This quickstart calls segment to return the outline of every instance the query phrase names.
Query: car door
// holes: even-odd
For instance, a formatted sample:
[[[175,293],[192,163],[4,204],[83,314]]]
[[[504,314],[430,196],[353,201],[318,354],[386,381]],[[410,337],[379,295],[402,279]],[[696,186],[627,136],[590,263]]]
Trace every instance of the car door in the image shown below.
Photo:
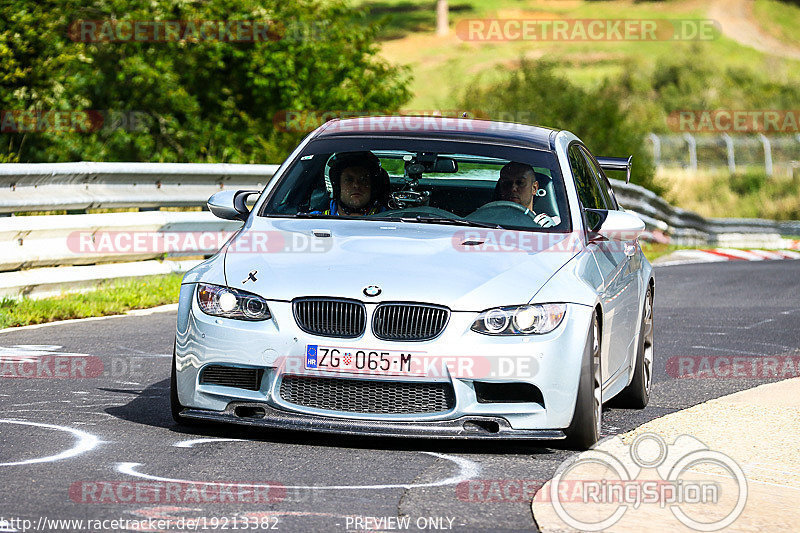
[[[627,344],[624,334],[619,333],[624,330],[628,319],[622,296],[625,291],[624,269],[626,264],[624,251],[618,253],[615,249],[621,249],[621,243],[589,234],[588,249],[595,259],[603,281],[599,291],[603,309],[603,326],[602,337],[603,355],[601,364],[605,384],[614,378],[623,368],[626,357]],[[601,216],[586,209],[608,210],[616,207],[602,190],[584,152],[585,148],[578,143],[573,143],[568,150],[569,163],[574,176],[585,225],[587,231],[599,223]]]
[[[642,284],[640,283],[641,259],[640,247],[637,239],[623,241],[607,241],[607,247],[621,265],[620,272],[615,280],[620,300],[622,304],[618,312],[618,320],[614,329],[614,335],[620,335],[626,342],[626,349],[620,352],[619,370],[623,370],[629,366],[626,358],[633,355],[635,337],[638,332],[639,318],[639,303],[641,299],[641,290]],[[609,209],[619,209],[609,182],[596,160],[586,148],[582,146],[581,150],[593,175],[599,185]]]

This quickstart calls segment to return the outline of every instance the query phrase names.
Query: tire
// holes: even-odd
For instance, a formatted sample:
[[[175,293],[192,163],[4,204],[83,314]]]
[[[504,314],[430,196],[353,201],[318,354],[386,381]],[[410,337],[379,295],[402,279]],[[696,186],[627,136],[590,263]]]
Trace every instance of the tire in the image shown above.
[[[189,421],[180,414],[184,408],[180,403],[178,396],[177,388],[176,365],[176,349],[174,345],[173,351],[170,386],[170,400],[171,414],[173,419],[177,424],[187,426],[192,425]]]
[[[574,414],[571,423],[564,431],[566,435],[565,445],[572,449],[585,450],[590,448],[599,441],[602,416],[602,383],[600,359],[600,325],[595,312],[592,317],[592,321],[585,346],[580,379]]]
[[[631,382],[618,396],[614,404],[624,408],[641,409],[648,405],[652,384],[653,362],[653,341],[654,337],[653,318],[653,294],[652,287],[648,285],[640,326],[640,332],[633,377]]]

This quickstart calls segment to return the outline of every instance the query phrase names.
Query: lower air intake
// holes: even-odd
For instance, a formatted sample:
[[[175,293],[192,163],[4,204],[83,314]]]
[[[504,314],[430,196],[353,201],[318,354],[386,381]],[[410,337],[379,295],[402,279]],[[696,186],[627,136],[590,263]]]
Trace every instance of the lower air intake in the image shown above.
[[[297,405],[319,409],[348,412],[378,414],[404,414],[433,413],[447,411],[454,407],[455,401],[452,386],[448,383],[429,383],[364,380],[292,376],[284,376],[280,388],[280,395],[286,401]]]
[[[233,367],[220,365],[210,365],[203,368],[200,377],[200,384],[225,386],[255,391],[259,391],[261,381],[264,371],[263,369]]]

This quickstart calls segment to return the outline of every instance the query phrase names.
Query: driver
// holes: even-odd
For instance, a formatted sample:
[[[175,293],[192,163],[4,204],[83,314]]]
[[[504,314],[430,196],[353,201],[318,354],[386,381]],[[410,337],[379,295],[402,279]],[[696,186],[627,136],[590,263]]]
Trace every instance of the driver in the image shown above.
[[[364,216],[379,213],[386,210],[386,199],[389,193],[388,174],[381,166],[380,160],[371,151],[341,153],[334,156],[329,163],[329,176],[333,191],[333,198],[330,203],[329,209],[321,213],[326,215],[349,216]]]
[[[539,186],[534,169],[530,165],[511,161],[501,168],[496,190],[497,199],[516,203],[526,208],[536,223],[543,227],[552,227],[557,225],[556,221],[545,213],[535,213],[533,205]]]

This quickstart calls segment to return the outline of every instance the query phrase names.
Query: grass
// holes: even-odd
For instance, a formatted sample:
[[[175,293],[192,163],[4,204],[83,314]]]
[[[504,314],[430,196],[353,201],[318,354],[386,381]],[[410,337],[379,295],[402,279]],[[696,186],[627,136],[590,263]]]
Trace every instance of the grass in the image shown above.
[[[644,254],[651,263],[657,259],[678,250],[689,249],[693,249],[692,247],[658,243],[650,243],[642,242],[641,247]]]
[[[598,42],[564,41],[530,41],[478,42],[461,40],[456,33],[457,21],[470,18],[483,18],[648,19],[707,19],[706,5],[691,1],[653,2],[634,2],[622,0],[602,2],[542,2],[535,0],[465,0],[450,3],[450,35],[442,37],[435,36],[435,2],[419,0],[386,0],[378,2],[365,0],[354,3],[370,7],[372,20],[383,22],[385,28],[380,35],[384,39],[381,54],[392,63],[409,65],[413,76],[411,87],[413,97],[405,109],[418,111],[453,108],[462,89],[479,79],[482,84],[501,78],[523,58],[533,59],[544,58],[560,63],[563,74],[575,83],[588,87],[601,83],[604,78],[617,75],[627,68],[652,69],[659,59],[677,54],[694,54],[689,46],[695,42],[657,41],[602,41]],[[702,42],[702,52],[716,65],[769,72],[777,78],[800,80],[797,62],[773,57],[739,44],[718,34],[714,40]],[[790,21],[786,21],[787,28],[797,27]]]
[[[121,314],[129,310],[153,307],[160,305],[177,302],[182,275],[178,274],[151,276],[126,280],[102,282],[94,291],[66,294],[54,298],[34,299],[25,298],[17,300],[7,299],[0,301],[0,329],[70,319]]]
[[[756,0],[753,9],[753,13],[760,26],[768,33],[773,36],[788,44],[796,46],[800,46],[800,35],[798,35],[798,29],[800,26],[800,5],[793,5],[784,1],[774,0]]]
[[[661,169],[656,179],[668,188],[665,198],[673,204],[695,212],[705,217],[720,218],[728,217],[761,218],[780,220],[800,220],[800,175],[777,174],[769,178],[761,170],[742,170],[731,176],[726,170],[707,171],[699,171],[695,174],[677,169]]]

